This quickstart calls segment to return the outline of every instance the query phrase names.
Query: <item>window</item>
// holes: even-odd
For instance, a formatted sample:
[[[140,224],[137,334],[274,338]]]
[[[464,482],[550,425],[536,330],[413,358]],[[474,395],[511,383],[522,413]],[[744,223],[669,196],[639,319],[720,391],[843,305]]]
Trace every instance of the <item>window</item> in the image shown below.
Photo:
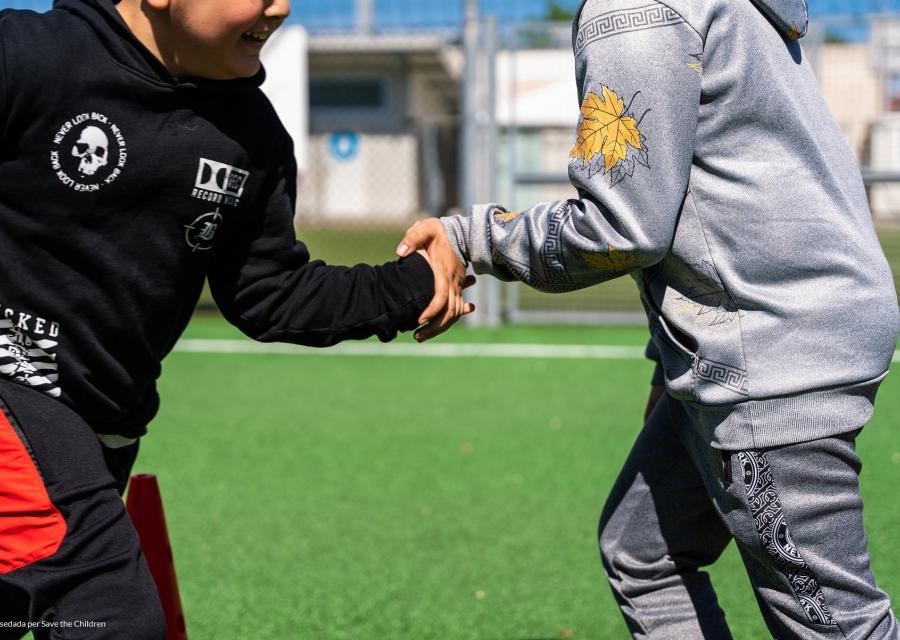
[[[310,104],[311,109],[345,109],[380,110],[386,107],[387,99],[386,83],[379,79],[312,79],[309,86]]]

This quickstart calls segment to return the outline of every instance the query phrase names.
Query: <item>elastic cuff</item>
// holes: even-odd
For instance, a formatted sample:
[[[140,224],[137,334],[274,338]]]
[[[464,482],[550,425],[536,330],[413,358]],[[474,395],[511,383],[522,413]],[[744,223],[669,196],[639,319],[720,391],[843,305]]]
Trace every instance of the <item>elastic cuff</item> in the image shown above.
[[[468,218],[461,216],[453,216],[439,219],[447,235],[448,240],[453,250],[462,264],[467,267],[469,266],[469,260],[465,249],[466,245],[466,238],[468,237],[470,222]]]
[[[432,269],[428,262],[423,256],[415,252],[404,258],[401,258],[398,262],[398,268],[404,280],[410,291],[410,299],[418,299],[424,297],[430,297],[434,295],[434,274]]]

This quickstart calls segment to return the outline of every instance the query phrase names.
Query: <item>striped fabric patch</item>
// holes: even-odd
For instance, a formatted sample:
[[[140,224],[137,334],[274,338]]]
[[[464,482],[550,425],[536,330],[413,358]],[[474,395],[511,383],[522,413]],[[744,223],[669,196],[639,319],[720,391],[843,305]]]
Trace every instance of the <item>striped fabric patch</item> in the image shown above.
[[[60,397],[61,390],[58,384],[58,369],[55,352],[58,342],[49,338],[35,339],[16,327],[9,318],[0,319],[0,375],[31,387],[54,397]]]

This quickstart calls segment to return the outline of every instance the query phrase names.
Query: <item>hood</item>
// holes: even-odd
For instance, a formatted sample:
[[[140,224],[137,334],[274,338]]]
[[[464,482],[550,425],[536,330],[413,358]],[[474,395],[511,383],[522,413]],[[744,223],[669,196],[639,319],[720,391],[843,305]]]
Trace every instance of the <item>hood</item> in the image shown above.
[[[756,7],[769,18],[769,19],[784,36],[791,40],[798,40],[806,34],[808,27],[808,7],[807,0],[750,0]]]
[[[55,10],[67,11],[89,24],[99,40],[117,62],[148,81],[170,85],[179,89],[199,89],[216,92],[226,92],[243,91],[259,87],[265,79],[265,72],[261,69],[254,77],[231,80],[177,79],[166,68],[133,34],[116,9],[117,0],[55,0],[53,6]]]

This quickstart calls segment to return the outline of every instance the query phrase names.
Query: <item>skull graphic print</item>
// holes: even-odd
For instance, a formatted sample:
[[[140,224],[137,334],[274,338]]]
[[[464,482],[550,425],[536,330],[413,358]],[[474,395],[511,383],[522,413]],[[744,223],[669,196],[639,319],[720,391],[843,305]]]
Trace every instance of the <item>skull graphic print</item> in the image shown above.
[[[95,192],[110,184],[120,176],[124,169],[128,156],[125,138],[121,129],[104,114],[96,112],[84,112],[64,122],[54,135],[50,158],[50,164],[58,179],[66,186],[78,192]]]
[[[79,158],[78,173],[84,176],[94,176],[98,170],[108,165],[108,152],[109,140],[105,133],[97,127],[89,126],[83,129],[79,138],[73,147],[71,152],[73,156]]]

